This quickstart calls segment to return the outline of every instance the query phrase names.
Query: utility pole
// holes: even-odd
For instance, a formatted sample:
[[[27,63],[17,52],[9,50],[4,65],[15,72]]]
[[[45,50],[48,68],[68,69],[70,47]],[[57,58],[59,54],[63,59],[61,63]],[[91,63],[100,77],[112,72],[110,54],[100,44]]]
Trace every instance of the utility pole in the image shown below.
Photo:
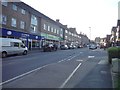
[[[90,39],[91,41],[91,27],[89,27],[90,33],[89,32],[90,36],[89,35]]]

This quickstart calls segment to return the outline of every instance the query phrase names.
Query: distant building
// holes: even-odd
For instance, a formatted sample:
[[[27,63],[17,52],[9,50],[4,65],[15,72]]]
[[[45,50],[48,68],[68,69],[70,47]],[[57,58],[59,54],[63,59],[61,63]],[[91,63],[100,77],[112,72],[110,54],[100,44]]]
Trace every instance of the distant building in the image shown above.
[[[117,35],[116,40],[117,44],[120,45],[120,20],[118,20],[117,23],[117,28],[116,37]]]
[[[111,42],[113,46],[116,44],[117,35],[116,37],[117,30],[117,27],[112,27],[111,34],[110,42]]]
[[[95,40],[95,42],[99,44],[101,39],[99,38],[101,37],[96,37]]]

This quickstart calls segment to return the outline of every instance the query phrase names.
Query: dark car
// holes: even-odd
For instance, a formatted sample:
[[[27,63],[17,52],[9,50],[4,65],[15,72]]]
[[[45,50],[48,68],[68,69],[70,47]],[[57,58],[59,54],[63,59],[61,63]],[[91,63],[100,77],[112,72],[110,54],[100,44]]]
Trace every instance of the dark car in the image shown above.
[[[89,49],[97,49],[97,45],[93,44],[91,44],[90,46],[89,44]]]
[[[54,48],[53,44],[51,44],[47,43],[47,44],[43,46],[43,50],[44,52],[49,51],[55,50],[54,49]]]
[[[56,44],[48,43],[47,44],[43,46],[43,50],[44,52],[49,51],[55,51],[59,48],[58,47]]]

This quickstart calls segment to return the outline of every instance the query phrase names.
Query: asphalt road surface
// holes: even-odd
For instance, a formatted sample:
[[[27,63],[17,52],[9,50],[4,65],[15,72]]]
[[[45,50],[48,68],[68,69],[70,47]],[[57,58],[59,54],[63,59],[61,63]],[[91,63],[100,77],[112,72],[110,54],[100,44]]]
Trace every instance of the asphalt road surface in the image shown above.
[[[35,51],[28,54],[29,55],[12,56],[5,58],[2,61],[2,83],[0,83],[2,86],[3,84],[3,88],[112,88],[112,80],[110,70],[110,66],[107,61],[107,52],[104,50],[100,49],[90,50],[87,48],[80,48],[80,49],[60,50],[53,52],[47,52]]]

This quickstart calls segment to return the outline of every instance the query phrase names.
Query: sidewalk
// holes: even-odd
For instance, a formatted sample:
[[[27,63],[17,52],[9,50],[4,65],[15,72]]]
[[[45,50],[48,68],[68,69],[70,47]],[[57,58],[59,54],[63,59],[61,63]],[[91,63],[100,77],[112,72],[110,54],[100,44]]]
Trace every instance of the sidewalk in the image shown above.
[[[113,81],[113,87],[116,88],[120,89],[120,59],[114,58],[116,59],[112,59],[111,73]]]

